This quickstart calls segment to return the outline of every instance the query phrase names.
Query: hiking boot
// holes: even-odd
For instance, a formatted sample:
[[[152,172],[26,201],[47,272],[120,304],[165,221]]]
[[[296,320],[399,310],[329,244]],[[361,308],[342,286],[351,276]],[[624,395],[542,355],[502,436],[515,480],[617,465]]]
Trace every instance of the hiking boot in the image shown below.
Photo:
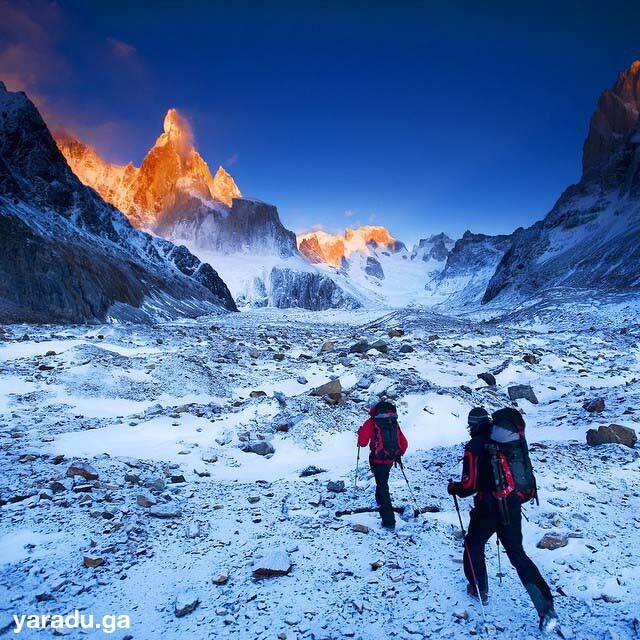
[[[467,591],[468,595],[474,598],[478,599],[478,594],[475,586],[471,584],[467,584]],[[487,604],[488,600],[488,592],[482,590],[480,593],[481,598],[480,598],[483,604]]]
[[[540,620],[539,625],[539,629],[544,633],[549,633],[553,631],[557,628],[558,624],[558,617],[554,609],[551,606],[543,615],[542,612],[539,616]]]

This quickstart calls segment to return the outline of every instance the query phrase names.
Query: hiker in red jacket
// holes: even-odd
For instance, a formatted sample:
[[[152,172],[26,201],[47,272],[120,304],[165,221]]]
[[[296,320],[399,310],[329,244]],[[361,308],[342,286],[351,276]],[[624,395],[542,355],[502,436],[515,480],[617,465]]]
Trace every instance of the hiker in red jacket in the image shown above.
[[[398,424],[396,407],[391,402],[381,401],[372,407],[369,412],[371,417],[362,425],[358,432],[358,447],[370,446],[369,462],[376,482],[375,498],[380,508],[380,513],[383,527],[391,530],[395,529],[395,514],[392,506],[388,483],[391,467],[406,452],[408,443]]]

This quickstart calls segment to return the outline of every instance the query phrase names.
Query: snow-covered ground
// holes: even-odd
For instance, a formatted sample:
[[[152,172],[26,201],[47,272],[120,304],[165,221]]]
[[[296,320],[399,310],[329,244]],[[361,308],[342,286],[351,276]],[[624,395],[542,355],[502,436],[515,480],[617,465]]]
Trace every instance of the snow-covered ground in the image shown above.
[[[132,629],[116,631],[112,637],[155,638],[457,638],[482,634],[480,610],[465,594],[458,521],[446,488],[448,477],[459,475],[467,411],[478,404],[493,410],[509,403],[508,386],[530,384],[540,404],[521,399],[540,488],[541,507],[528,507],[524,543],[552,587],[567,638],[637,638],[640,600],[640,458],[638,450],[616,445],[587,448],[584,435],[589,428],[612,423],[635,427],[640,418],[640,307],[634,299],[595,304],[534,305],[498,320],[455,319],[424,310],[304,312],[261,310],[155,326],[46,327],[8,326],[0,334],[0,629],[11,635],[12,614],[129,614]],[[373,505],[373,484],[363,456],[355,489],[355,432],[367,416],[368,402],[383,395],[396,401],[410,446],[405,467],[420,507],[433,506],[439,511],[412,518],[413,505],[402,476],[394,469],[391,481],[394,503],[407,508],[394,535],[381,529],[375,513],[336,517],[335,511]],[[508,639],[537,637],[536,615],[522,587],[503,554],[504,584],[498,584],[495,544],[487,545],[491,599],[487,609],[489,636]],[[308,392],[337,377],[344,393],[339,404]],[[349,353],[349,347],[361,339],[386,341],[389,352]],[[535,548],[548,531],[567,536],[568,544],[554,551]],[[66,477],[71,464],[91,464],[99,478]],[[288,575],[254,579],[254,569],[290,566]],[[69,637],[105,638],[104,630],[55,631]],[[275,449],[269,457],[241,450],[265,440]],[[605,412],[586,413],[583,401],[603,396]],[[55,630],[24,630],[20,637],[50,637]],[[476,375],[495,372],[498,387],[492,389]],[[346,482],[345,493],[328,492],[329,480]],[[177,605],[199,603],[193,612],[177,618]],[[300,478],[310,464],[325,471]],[[526,354],[537,356],[537,365],[524,362]],[[404,336],[388,337],[393,328],[403,329]]]

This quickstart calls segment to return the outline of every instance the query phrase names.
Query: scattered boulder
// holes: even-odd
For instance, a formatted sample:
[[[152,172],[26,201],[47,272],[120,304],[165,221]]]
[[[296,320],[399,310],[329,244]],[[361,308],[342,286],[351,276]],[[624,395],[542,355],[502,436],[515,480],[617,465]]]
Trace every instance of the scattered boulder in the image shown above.
[[[229,580],[229,575],[225,573],[221,574],[212,580],[213,584],[220,586],[225,585]]]
[[[494,375],[488,372],[484,372],[477,375],[478,378],[484,381],[487,385],[492,386],[496,386],[497,383]]]
[[[508,394],[511,400],[515,401],[519,399],[523,399],[527,400],[533,404],[538,404],[539,402],[535,394],[535,393],[530,385],[521,385],[508,386]]]
[[[388,345],[384,340],[380,339],[374,342],[370,345],[369,346],[370,349],[374,349],[380,352],[385,354],[388,353],[389,347],[388,349]]]
[[[344,481],[329,481],[327,484],[327,491],[335,493],[341,493],[345,491],[345,485]]]
[[[597,412],[601,412],[605,410],[605,403],[604,398],[600,397],[595,399],[585,401],[582,406],[586,411],[592,413]]]
[[[144,487],[156,492],[160,493],[166,489],[165,481],[160,477],[150,477],[145,479],[144,483]]]
[[[358,533],[362,533],[367,534],[369,533],[369,529],[366,525],[362,525],[362,524],[357,523],[352,526],[352,531]]]
[[[349,347],[349,353],[358,353],[362,354],[369,350],[370,346],[366,340],[361,340],[354,344]]]
[[[66,491],[66,486],[62,483],[58,481],[54,481],[49,484],[49,487],[50,491],[54,494],[62,493],[62,492]]]
[[[389,338],[392,338],[401,337],[405,335],[405,331],[399,328],[394,328],[390,330],[389,329],[388,334],[387,334]]]
[[[284,360],[285,356],[285,354],[281,353],[277,353],[273,355],[273,359],[277,361],[281,361]]]
[[[254,578],[259,579],[279,576],[288,575],[291,569],[292,565],[289,557],[284,550],[277,549],[273,549],[262,555],[264,556],[255,562],[253,573]]]
[[[537,548],[550,550],[554,550],[568,545],[568,536],[563,534],[553,533],[546,533],[543,537],[537,544]]]
[[[90,465],[86,463],[80,463],[76,464],[73,464],[68,468],[66,473],[67,477],[73,477],[77,475],[82,476],[86,480],[97,480],[99,476],[96,470]]]
[[[534,365],[539,363],[538,359],[535,355],[531,354],[527,354],[523,357],[523,361],[529,364],[530,364]]]
[[[105,564],[104,558],[100,556],[85,555],[83,559],[83,563],[84,567],[91,568],[95,568],[101,566]]]
[[[342,388],[340,379],[336,379],[328,382],[314,389],[310,393],[310,395],[315,396],[324,396],[326,395],[332,398],[339,398],[342,392]]]
[[[174,602],[174,613],[177,618],[183,617],[193,612],[200,605],[200,601],[197,595],[191,591],[184,591],[177,596]]]
[[[168,519],[179,518],[182,514],[180,510],[176,505],[170,504],[164,504],[160,505],[155,505],[150,508],[149,511],[150,516],[162,519]]]
[[[137,495],[136,498],[137,504],[143,507],[151,507],[157,504],[157,500],[150,492],[146,492]]]
[[[250,397],[253,398],[266,397],[267,393],[261,390],[255,390],[250,392]]]
[[[262,456],[273,454],[275,450],[271,443],[265,440],[258,440],[254,441],[249,441],[243,444],[242,451],[256,454]]]
[[[307,378],[303,376],[298,376],[296,379],[297,382],[302,385],[306,385],[308,382]]]
[[[334,342],[329,341],[324,343],[321,347],[320,352],[323,353],[329,352],[334,350],[335,346]]]
[[[326,472],[326,470],[317,467],[312,464],[301,471],[299,477],[308,477]]]
[[[411,345],[407,344],[403,344],[400,348],[400,353],[411,353],[415,351],[413,347]]]
[[[588,429],[586,436],[586,441],[589,446],[596,446],[611,443],[616,443],[624,445],[633,449],[637,441],[637,435],[634,429],[624,426],[616,424],[611,424],[607,426],[602,425],[597,429]]]

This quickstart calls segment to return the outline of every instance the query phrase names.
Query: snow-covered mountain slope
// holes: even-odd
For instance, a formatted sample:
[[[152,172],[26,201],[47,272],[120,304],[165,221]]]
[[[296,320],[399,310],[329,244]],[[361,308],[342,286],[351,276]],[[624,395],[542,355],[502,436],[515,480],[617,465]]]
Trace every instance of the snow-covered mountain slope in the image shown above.
[[[376,251],[384,251],[392,253],[406,251],[404,244],[394,239],[386,228],[381,226],[362,226],[355,229],[347,228],[344,234],[330,234],[322,230],[299,234],[296,239],[301,254],[311,263],[325,263],[337,268],[347,266],[350,258],[354,253],[368,255]]]
[[[443,269],[435,271],[425,287],[432,305],[441,306],[451,309],[459,309],[465,307],[478,305],[482,299],[488,283],[493,275],[498,264],[511,244],[511,236],[490,236],[466,231],[449,252]]]
[[[460,306],[479,303],[496,266],[509,244],[508,236],[488,236],[466,232],[462,238],[455,242],[443,233],[420,240],[409,254],[403,243],[393,238],[384,227],[362,227],[354,230],[347,229],[344,235],[333,235],[320,231],[298,235],[297,241],[302,255],[313,264],[324,264],[329,271],[333,265],[371,304],[395,307],[411,305],[438,306]]]
[[[187,214],[189,206],[199,209],[203,205],[216,209],[218,205],[231,206],[234,197],[241,197],[241,193],[231,176],[221,167],[212,175],[206,162],[195,149],[190,124],[174,109],[170,109],[165,116],[163,131],[138,168],[131,163],[125,166],[110,164],[101,159],[93,148],[83,143],[67,132],[60,132],[55,135],[56,142],[74,172],[84,184],[93,188],[107,201],[123,212],[135,227],[153,230],[161,223],[166,226],[173,213]]]
[[[351,308],[360,306],[365,298],[345,278],[319,268],[314,268],[300,258],[294,233],[285,228],[275,207],[254,198],[243,198],[233,179],[220,167],[213,179],[205,162],[195,149],[189,124],[174,110],[170,110],[165,119],[163,133],[138,169],[131,164],[124,166],[111,165],[103,161],[93,149],[66,134],[57,135],[57,142],[72,169],[84,183],[96,189],[103,197],[122,210],[135,226],[143,227],[177,244],[186,245],[201,259],[223,267],[234,297],[241,306],[301,307],[317,311],[338,306]]]
[[[517,301],[556,287],[563,287],[582,295],[622,290],[637,290],[640,286],[640,137],[640,62],[636,62],[621,75],[613,89],[603,94],[591,122],[589,134],[584,146],[583,174],[579,183],[570,187],[564,192],[548,215],[528,229],[520,229],[513,233],[511,244],[488,285],[483,300]]]
[[[210,265],[202,263],[184,248],[135,230],[121,213],[103,201],[95,191],[84,186],[70,170],[36,108],[23,93],[11,93],[0,83],[0,299],[0,318],[43,322],[101,320],[107,318],[141,320],[197,315],[236,308],[227,287]]]
[[[309,264],[296,252],[288,256],[281,256],[276,253],[256,253],[249,251],[231,254],[212,251],[202,247],[198,242],[184,241],[185,245],[203,261],[215,264],[218,272],[228,286],[238,306],[243,308],[252,307],[301,308],[316,311],[337,308],[357,308],[363,306],[370,306],[372,302],[343,275],[331,269]]]

